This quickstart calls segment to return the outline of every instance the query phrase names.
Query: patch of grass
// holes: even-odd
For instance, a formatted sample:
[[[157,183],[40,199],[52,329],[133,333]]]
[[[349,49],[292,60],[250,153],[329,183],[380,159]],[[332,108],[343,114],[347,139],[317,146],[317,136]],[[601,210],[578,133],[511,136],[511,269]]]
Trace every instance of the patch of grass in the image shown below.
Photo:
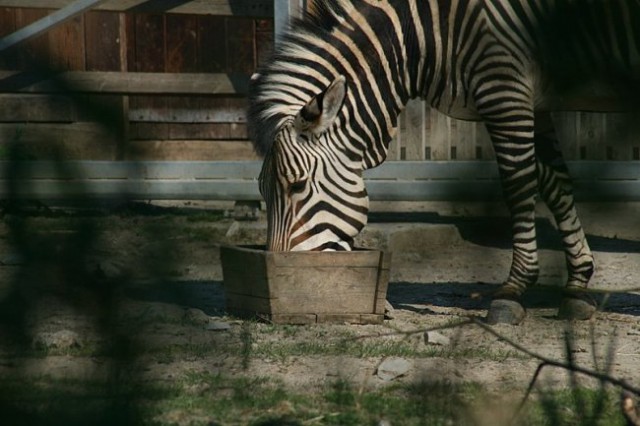
[[[143,382],[136,380],[135,372],[105,381],[85,381],[42,377],[31,379],[4,379],[0,385],[0,411],[4,424],[158,424],[206,424],[263,426],[308,424],[354,426],[377,424],[382,418],[394,425],[477,425],[482,418],[483,424],[507,424],[518,400],[503,394],[491,394],[480,384],[439,382],[397,383],[375,390],[363,390],[356,384],[342,379],[301,392],[287,389],[283,383],[268,377],[234,377],[207,372],[188,372],[170,382]],[[595,426],[624,425],[614,392],[579,388],[574,390],[548,390],[529,401],[524,411],[514,424],[530,426],[591,425]],[[495,416],[503,420],[488,423]]]
[[[520,359],[524,356],[516,351],[485,348],[461,348],[445,346],[430,346],[423,343],[407,340],[385,340],[344,338],[324,339],[292,340],[282,339],[263,341],[257,340],[252,352],[254,356],[278,359],[285,359],[292,356],[349,356],[359,358],[381,357],[398,356],[396,357],[428,358],[439,357],[453,359],[465,358],[498,361],[514,358]]]
[[[187,215],[186,218],[187,222],[204,222],[208,223],[221,221],[225,219],[224,211],[203,211]]]
[[[618,394],[610,390],[580,388],[551,391],[543,390],[539,392],[538,400],[529,404],[526,415],[524,425],[570,425],[593,426],[625,426],[626,422],[621,413],[618,403]]]

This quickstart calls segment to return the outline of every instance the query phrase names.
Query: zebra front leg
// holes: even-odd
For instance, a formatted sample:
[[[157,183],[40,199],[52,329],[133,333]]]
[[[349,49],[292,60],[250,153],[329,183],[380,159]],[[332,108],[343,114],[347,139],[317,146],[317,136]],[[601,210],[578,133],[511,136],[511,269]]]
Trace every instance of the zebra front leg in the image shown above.
[[[558,316],[561,318],[583,320],[591,318],[596,308],[596,303],[588,294],[579,291],[586,288],[594,270],[594,260],[578,216],[575,207],[571,182],[568,171],[560,150],[552,121],[549,113],[536,114],[535,129],[535,147],[538,164],[538,178],[540,194],[554,216],[558,228],[561,234],[565,253],[568,272],[567,291],[561,302]]]
[[[535,224],[535,199],[537,191],[537,177],[533,138],[517,138],[505,139],[501,136],[505,132],[497,132],[492,126],[488,125],[493,141],[499,167],[504,196],[511,216],[513,245],[512,252],[512,263],[508,278],[502,286],[494,295],[486,319],[489,324],[501,323],[518,324],[525,318],[525,311],[521,303],[522,295],[528,287],[536,283],[539,271]]]
[[[512,234],[512,262],[508,278],[494,295],[486,319],[489,324],[501,323],[518,324],[525,318],[525,311],[521,303],[522,295],[528,287],[536,283],[539,272],[535,222],[535,206],[538,187],[534,135],[533,91],[531,87],[526,66],[520,69],[521,65],[515,62],[507,50],[501,54],[497,51],[487,57],[487,74],[480,79],[473,95],[478,112],[484,121],[493,145],[499,170],[504,197],[511,216]]]

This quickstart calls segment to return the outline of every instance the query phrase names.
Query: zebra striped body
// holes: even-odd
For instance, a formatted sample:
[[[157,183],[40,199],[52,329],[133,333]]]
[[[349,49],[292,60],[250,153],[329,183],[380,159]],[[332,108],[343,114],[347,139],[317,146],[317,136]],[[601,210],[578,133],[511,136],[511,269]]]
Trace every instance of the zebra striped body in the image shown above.
[[[537,280],[538,266],[534,221],[535,198],[538,192],[551,209],[563,238],[569,272],[568,287],[585,288],[593,272],[593,260],[575,209],[569,178],[547,109],[551,100],[571,100],[573,93],[598,82],[611,94],[633,105],[640,77],[640,0],[339,0],[334,3],[320,2],[304,21],[295,23],[281,43],[273,59],[251,83],[249,127],[257,151],[265,157],[260,189],[267,203],[269,222],[269,250],[308,250],[349,249],[352,240],[366,223],[368,204],[361,171],[382,164],[396,129],[398,115],[410,98],[420,98],[452,117],[484,121],[492,139],[506,200],[512,216],[513,258],[510,274],[496,299],[518,299],[526,288]]]

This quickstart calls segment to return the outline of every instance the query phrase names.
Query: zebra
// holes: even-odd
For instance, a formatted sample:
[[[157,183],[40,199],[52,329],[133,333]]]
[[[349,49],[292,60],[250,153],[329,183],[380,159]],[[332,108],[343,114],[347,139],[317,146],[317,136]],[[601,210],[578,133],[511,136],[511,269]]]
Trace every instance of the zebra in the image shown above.
[[[539,271],[535,224],[535,202],[539,195],[552,212],[563,241],[568,277],[557,316],[569,319],[589,319],[597,306],[585,290],[594,272],[594,259],[575,208],[570,177],[561,153],[548,106],[550,99],[570,99],[573,93],[596,82],[604,85],[611,95],[633,106],[638,86],[640,74],[640,1],[632,0],[333,0],[316,2],[301,20],[294,21],[280,42],[269,62],[252,77],[249,90],[248,130],[257,153],[264,157],[258,185],[267,207],[267,249],[281,251],[308,250],[351,250],[354,238],[367,223],[368,199],[361,172],[383,163],[398,124],[398,116],[410,98],[422,98],[433,108],[457,119],[483,121],[491,137],[505,199],[512,220],[512,264],[507,279],[493,295],[486,318],[489,323],[520,323],[525,315],[521,300],[525,290],[537,281]]]

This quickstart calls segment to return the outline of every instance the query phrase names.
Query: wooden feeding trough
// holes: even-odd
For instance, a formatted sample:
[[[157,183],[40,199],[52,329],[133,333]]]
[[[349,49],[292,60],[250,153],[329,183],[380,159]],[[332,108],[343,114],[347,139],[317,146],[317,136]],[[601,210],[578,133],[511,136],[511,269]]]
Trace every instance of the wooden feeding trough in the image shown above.
[[[366,324],[379,323],[383,321],[390,266],[390,253],[360,249],[349,252],[272,252],[258,246],[222,246],[221,254],[227,310],[231,313],[243,317],[258,317],[275,323],[304,324],[329,322]]]

